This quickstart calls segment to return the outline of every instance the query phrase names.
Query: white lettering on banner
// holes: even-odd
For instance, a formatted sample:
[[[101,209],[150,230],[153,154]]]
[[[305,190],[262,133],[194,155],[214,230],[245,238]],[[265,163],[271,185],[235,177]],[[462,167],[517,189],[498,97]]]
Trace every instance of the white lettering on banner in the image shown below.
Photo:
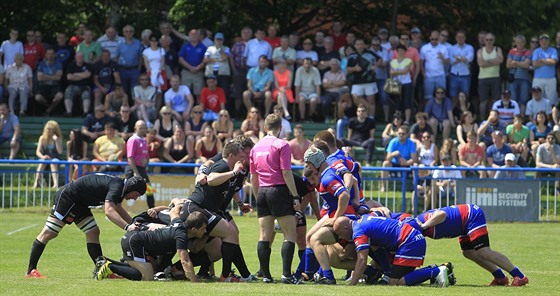
[[[516,192],[499,192],[498,188],[486,187],[466,187],[466,203],[471,204],[476,204],[480,206],[498,206],[521,207],[527,207],[527,199],[533,190],[529,190],[528,193]]]

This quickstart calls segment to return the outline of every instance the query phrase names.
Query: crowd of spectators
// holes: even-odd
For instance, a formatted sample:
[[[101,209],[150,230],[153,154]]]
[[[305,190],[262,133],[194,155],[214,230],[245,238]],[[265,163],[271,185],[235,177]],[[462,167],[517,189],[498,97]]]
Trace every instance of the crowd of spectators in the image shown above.
[[[342,23],[335,21],[329,31],[317,31],[312,38],[302,38],[294,32],[280,36],[275,25],[259,28],[244,27],[238,36],[227,36],[204,29],[192,29],[185,34],[178,31],[167,21],[162,21],[157,32],[146,28],[138,35],[132,25],[124,25],[121,37],[117,28],[110,25],[98,39],[85,24],[80,24],[74,36],[56,33],[54,45],[43,42],[41,31],[27,30],[24,44],[19,39],[20,30],[11,27],[10,36],[0,47],[1,142],[10,142],[12,159],[21,145],[18,117],[32,115],[84,116],[83,128],[71,132],[70,139],[92,143],[92,151],[83,152],[81,143],[72,142],[67,145],[68,159],[123,160],[125,143],[132,134],[137,119],[146,121],[152,158],[172,162],[199,162],[208,158],[236,134],[242,133],[257,142],[264,134],[263,118],[273,111],[285,119],[280,138],[291,140],[291,122],[317,122],[336,123],[336,138],[346,146],[362,146],[367,152],[364,163],[373,164],[374,145],[383,146],[387,153],[383,166],[407,166],[421,163],[444,164],[439,152],[445,145],[450,164],[480,167],[480,177],[492,176],[495,172],[482,170],[484,166],[505,166],[505,155],[512,153],[520,166],[558,167],[560,156],[555,154],[560,115],[560,105],[558,100],[560,31],[555,34],[555,47],[546,33],[531,37],[529,46],[524,35],[514,36],[510,50],[495,45],[495,36],[489,32],[480,32],[472,45],[467,42],[466,31],[456,30],[453,45],[449,30],[434,30],[425,34],[417,27],[397,35],[389,36],[389,31],[381,27],[369,40],[343,30]],[[303,126],[294,126],[293,150],[302,152],[308,143],[303,136]],[[388,78],[400,81],[400,94],[387,94],[383,88]],[[375,139],[376,122],[387,122],[381,139]],[[294,153],[294,164],[301,164],[301,153]],[[239,131],[233,128],[235,119],[242,121]],[[45,154],[37,147],[37,157],[42,158]],[[98,170],[114,169],[101,165]]]

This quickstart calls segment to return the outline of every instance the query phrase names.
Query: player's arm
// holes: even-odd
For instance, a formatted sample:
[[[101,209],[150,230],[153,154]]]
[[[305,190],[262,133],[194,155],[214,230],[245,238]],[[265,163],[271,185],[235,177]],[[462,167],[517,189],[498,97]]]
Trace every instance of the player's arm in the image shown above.
[[[238,205],[239,209],[240,210],[244,213],[247,213],[253,210],[253,209],[248,203],[244,203],[241,199],[241,195],[240,197],[239,192],[240,191],[235,192],[232,198]]]
[[[177,249],[177,252],[179,256],[183,269],[187,278],[191,280],[191,282],[198,282],[198,279],[195,273],[193,264],[192,263],[188,254],[188,251],[183,249]]]
[[[203,185],[204,185],[207,183],[208,169],[209,168],[215,163],[212,159],[209,159],[203,164],[199,167],[199,170],[195,180],[195,184],[197,183]]]
[[[350,284],[351,285],[356,285],[361,278],[366,267],[367,263],[369,249],[366,248],[357,252],[356,264],[354,270]]]
[[[422,224],[421,222],[417,221],[421,228],[424,230],[428,229],[444,222],[446,218],[446,212],[445,212],[441,210],[436,210],[429,219]]]
[[[345,213],[349,203],[350,197],[350,195],[348,191],[344,190],[343,192],[339,194],[338,198],[338,202],[337,209],[334,216],[335,219],[341,216]]]
[[[235,165],[233,170],[219,173],[220,172],[213,172],[209,174],[207,178],[207,182],[209,186],[218,186],[226,182],[232,178],[236,176],[243,170],[243,166],[242,162],[238,161]]]
[[[121,204],[116,204],[110,200],[105,200],[104,206],[106,217],[112,222],[116,225],[123,229],[127,230],[127,229],[132,221],[132,219],[126,210],[122,206]]]
[[[286,169],[288,170],[282,170],[282,172],[283,178],[289,190],[291,195],[294,197],[298,197],[297,188],[296,190],[295,182],[293,177],[293,173],[291,169]],[[294,206],[299,209],[299,199],[295,198],[294,201]]]

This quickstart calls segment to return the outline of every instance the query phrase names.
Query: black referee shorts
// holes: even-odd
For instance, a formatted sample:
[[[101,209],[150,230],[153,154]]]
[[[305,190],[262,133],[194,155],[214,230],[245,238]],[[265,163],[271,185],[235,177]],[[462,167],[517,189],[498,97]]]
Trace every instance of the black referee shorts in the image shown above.
[[[257,214],[259,218],[267,216],[279,217],[288,216],[295,216],[295,211],[293,207],[293,200],[291,195],[286,185],[277,185],[279,186],[264,187],[260,187],[258,191],[257,198]]]

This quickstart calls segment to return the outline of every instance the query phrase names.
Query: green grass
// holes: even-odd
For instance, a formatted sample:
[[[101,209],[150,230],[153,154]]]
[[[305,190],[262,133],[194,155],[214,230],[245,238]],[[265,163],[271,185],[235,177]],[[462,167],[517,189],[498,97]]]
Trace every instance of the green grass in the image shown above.
[[[125,280],[106,280],[98,283],[91,278],[92,263],[85,248],[85,236],[73,225],[64,228],[59,237],[47,245],[38,268],[48,279],[25,279],[24,274],[27,267],[30,248],[33,241],[44,224],[48,211],[44,209],[24,212],[0,211],[0,295],[53,295],[60,294],[89,295],[126,294],[143,295],[159,293],[182,295],[219,295],[226,293],[233,295],[301,294],[310,295],[325,295],[327,290],[334,295],[345,293],[356,295],[426,295],[439,294],[463,296],[477,294],[558,295],[558,288],[555,284],[560,275],[560,258],[558,254],[560,223],[492,223],[489,227],[492,248],[503,253],[531,279],[528,286],[519,288],[505,287],[484,287],[492,278],[490,274],[463,257],[456,239],[438,240],[427,239],[428,247],[425,264],[449,262],[454,262],[458,285],[442,290],[431,287],[425,284],[418,287],[401,287],[367,286],[347,287],[340,280],[338,286],[326,287],[309,284],[298,286],[291,286],[279,284],[243,283],[230,284],[212,283],[195,284],[188,282],[132,282]],[[258,225],[254,213],[242,217],[234,216],[241,233],[241,244],[249,267],[252,272],[256,271],[258,264],[256,253],[256,245],[258,238]],[[101,210],[95,210],[95,216],[101,230],[101,241],[105,255],[117,259],[121,257],[120,238],[123,232],[104,218]],[[277,237],[277,241],[273,246],[271,266],[273,276],[279,281],[281,273],[281,265],[279,249],[281,237]],[[31,225],[35,225],[27,229],[8,235],[9,232]],[[340,278],[346,272],[335,269],[335,277]],[[216,271],[221,271],[221,263],[217,262]],[[294,270],[299,260],[294,260]]]

